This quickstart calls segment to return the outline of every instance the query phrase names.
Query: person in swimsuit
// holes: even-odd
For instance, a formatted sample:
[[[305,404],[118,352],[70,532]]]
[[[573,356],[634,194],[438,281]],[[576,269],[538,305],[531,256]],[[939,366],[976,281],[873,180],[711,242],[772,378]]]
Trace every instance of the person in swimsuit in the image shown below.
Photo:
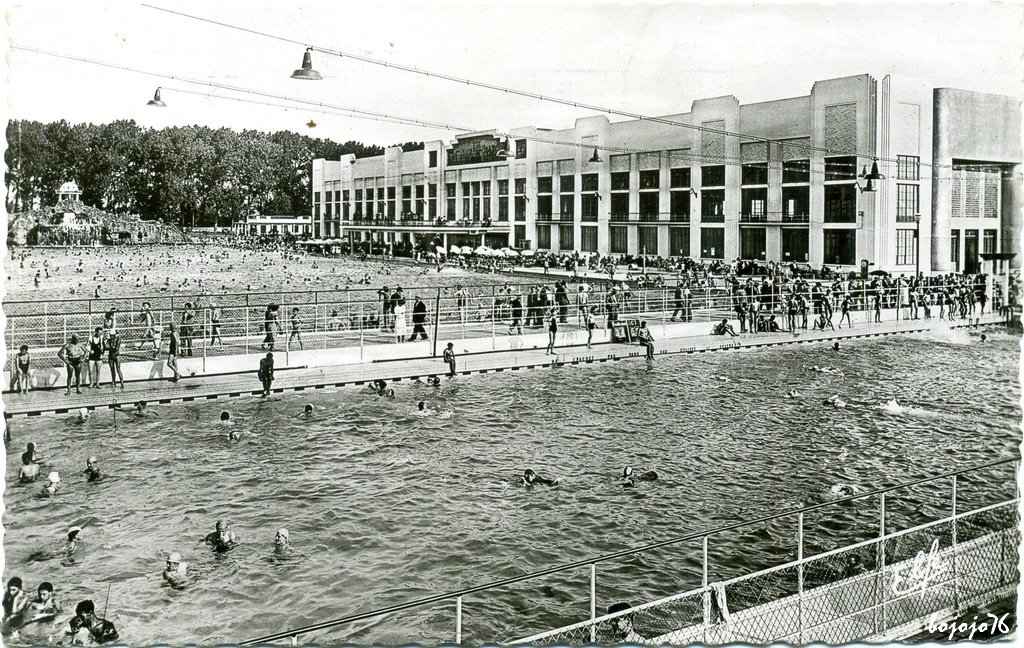
[[[531,487],[535,485],[539,485],[552,486],[557,485],[558,481],[556,478],[555,480],[544,478],[538,475],[531,469],[526,469],[521,479],[521,482],[524,487]]]
[[[99,644],[114,642],[118,640],[118,634],[114,624],[105,619],[99,618],[95,615],[95,607],[92,600],[83,600],[76,607],[76,615],[69,621],[69,628],[66,632],[66,636],[72,645],[82,643],[82,639],[78,638],[78,633],[85,630],[92,642]]]
[[[3,623],[7,622],[20,613],[28,606],[29,602],[27,596],[23,590],[23,583],[21,577],[13,577],[8,581],[6,590],[4,593],[2,602],[3,610]]]
[[[63,608],[59,601],[55,597],[53,584],[49,582],[43,582],[38,586],[36,597],[30,602],[29,606],[32,612],[32,617],[27,621],[30,622],[51,619],[61,612]]]
[[[223,346],[223,340],[221,336],[221,309],[215,304],[211,304],[210,311],[210,341],[211,347],[215,342],[219,341],[221,346]]]
[[[279,553],[286,553],[290,548],[290,536],[289,532],[285,527],[277,530],[275,537],[275,551]]]
[[[93,388],[99,388],[100,367],[102,362],[103,345],[102,327],[95,327],[93,336],[89,338],[88,370],[89,386]]]
[[[21,455],[22,465],[19,471],[19,483],[29,483],[37,480],[39,473],[39,464],[34,462],[32,456],[26,452]]]
[[[29,347],[22,344],[16,357],[16,377],[14,389],[25,395],[29,389],[30,373],[30,366],[31,360],[29,352]]]
[[[272,303],[267,306],[264,316],[265,337],[260,347],[265,350],[273,350],[275,345],[274,328],[278,334],[283,333],[281,326],[277,319],[278,305]]]
[[[119,354],[121,345],[121,338],[117,330],[112,329],[106,341],[106,348],[108,355],[108,364],[111,376],[111,387],[115,389],[119,381],[122,392],[124,389],[124,383]]]
[[[187,563],[183,562],[180,553],[173,552],[168,555],[166,560],[165,569],[162,574],[163,579],[169,583],[172,587],[180,587],[186,584],[187,580]]]
[[[66,390],[65,395],[70,395],[71,386],[73,377],[76,390],[76,393],[81,393],[80,389],[82,365],[85,354],[79,343],[77,335],[72,334],[68,342],[60,348],[58,355],[58,359],[65,365],[67,376]]]
[[[214,551],[222,553],[228,551],[238,543],[238,539],[235,533],[229,529],[228,524],[222,521],[217,521],[214,531],[208,534],[205,538],[205,542],[213,546]]]
[[[177,361],[177,357],[179,352],[179,345],[180,339],[174,323],[168,324],[169,338],[168,356],[166,364],[168,368],[172,369],[174,375],[171,379],[171,382],[178,382],[180,377]]]
[[[555,340],[558,329],[558,320],[555,309],[551,309],[550,311],[548,331],[549,335],[549,339],[546,351],[546,355],[551,354],[556,355],[554,348]]]
[[[291,330],[289,340],[289,345],[292,340],[298,340],[299,345],[301,350],[303,346],[300,334],[301,326],[300,327],[299,308],[293,308],[291,312],[290,321],[290,326]]]
[[[269,395],[274,377],[274,359],[272,353],[267,353],[266,357],[261,359],[257,373],[258,377],[261,382],[263,390],[263,396]]]
[[[87,460],[87,467],[83,474],[86,475],[88,483],[100,480],[103,476],[98,466],[98,460],[96,456],[90,456]]]

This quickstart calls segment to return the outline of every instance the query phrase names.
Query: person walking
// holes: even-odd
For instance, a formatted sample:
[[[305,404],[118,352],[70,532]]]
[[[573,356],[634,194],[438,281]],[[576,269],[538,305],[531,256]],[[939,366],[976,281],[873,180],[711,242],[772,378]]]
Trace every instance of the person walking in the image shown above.
[[[264,358],[260,360],[259,368],[257,374],[263,388],[263,396],[269,395],[274,377],[274,361],[273,354],[268,352]]]
[[[449,342],[443,354],[443,360],[448,365],[449,369],[448,377],[454,377],[456,374],[456,357],[454,352],[453,343]]]
[[[277,316],[279,308],[278,304],[270,303],[267,308],[264,315],[264,319],[265,337],[261,345],[261,349],[273,351],[275,344],[274,330],[276,326],[277,334],[282,334],[283,331]]]
[[[425,304],[418,295],[414,297],[415,303],[413,309],[413,331],[408,341],[415,341],[419,334],[422,340],[427,340],[428,338],[425,328],[425,324],[427,315],[427,308]]]
[[[401,343],[405,342],[405,337],[408,333],[408,324],[406,316],[406,302],[400,295],[394,306],[394,327],[396,342]]]

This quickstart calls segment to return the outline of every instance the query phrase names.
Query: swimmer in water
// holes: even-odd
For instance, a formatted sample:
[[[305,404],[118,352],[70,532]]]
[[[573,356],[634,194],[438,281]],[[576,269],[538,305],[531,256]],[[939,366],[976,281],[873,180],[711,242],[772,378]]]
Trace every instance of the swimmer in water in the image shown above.
[[[629,466],[625,466],[620,477],[620,482],[623,488],[636,487],[637,481],[658,481],[658,476],[655,471],[648,471],[638,475],[635,474],[633,468]]]
[[[275,538],[275,551],[280,553],[287,552],[290,548],[290,538],[289,531],[285,528],[281,528],[277,530]]]
[[[103,476],[98,466],[98,458],[95,456],[90,456],[87,460],[87,467],[83,474],[86,475],[88,483],[100,480]]]
[[[165,569],[162,575],[164,580],[168,582],[173,587],[182,587],[187,581],[187,563],[183,562],[181,556],[178,552],[172,552],[167,556]]]
[[[89,417],[89,412],[87,408],[83,407],[78,410],[76,422],[81,423],[85,422]]]
[[[837,408],[845,408],[847,404],[838,394],[834,394],[836,395],[831,396],[823,401],[823,405],[828,405]]]
[[[141,400],[135,403],[135,416],[140,418],[145,417],[152,415],[157,415],[157,412],[148,410],[148,404],[146,400]]]
[[[51,582],[43,582],[38,586],[36,598],[30,602],[30,607],[33,613],[28,622],[47,620],[54,618],[58,613],[62,612],[62,606],[56,598],[54,594],[54,588]]]
[[[220,415],[220,424],[225,425],[230,424],[230,413],[226,411],[222,411]]]
[[[72,526],[68,528],[67,537],[67,541],[65,547],[65,555],[69,558],[73,557],[78,548],[80,541],[80,535],[83,527],[78,526]]]
[[[521,479],[521,482],[524,487],[530,487],[537,485],[553,486],[558,483],[557,479],[555,480],[544,478],[538,475],[531,469],[526,469]]]
[[[860,492],[856,486],[849,484],[836,484],[831,486],[829,490],[830,494],[836,497],[841,498],[851,497]]]
[[[231,549],[238,543],[238,539],[235,533],[229,530],[228,523],[218,520],[215,526],[215,530],[205,537],[205,542],[211,544],[215,552],[225,552]]]
[[[431,376],[428,380],[428,384],[429,384],[435,387],[439,387],[441,383],[439,376],[433,375],[435,376]]]
[[[303,412],[303,418],[310,418],[313,414],[314,410],[314,406],[311,404],[305,404]]]
[[[393,398],[395,397],[395,391],[392,387],[388,389],[384,390],[382,394],[380,394],[382,397]]]
[[[982,333],[980,336],[980,340],[981,342],[985,342],[987,339],[987,338],[986,334]]]
[[[20,469],[18,478],[20,483],[29,483],[37,480],[39,473],[39,464],[32,462],[32,456],[30,452],[24,452],[21,457],[22,465]]]
[[[61,484],[59,473],[55,471],[49,473],[47,482],[41,489],[40,495],[44,497],[51,497],[57,494],[60,488]]]
[[[797,390],[793,389],[794,390],[789,390],[785,395],[786,398],[799,398],[800,396],[799,392]]]

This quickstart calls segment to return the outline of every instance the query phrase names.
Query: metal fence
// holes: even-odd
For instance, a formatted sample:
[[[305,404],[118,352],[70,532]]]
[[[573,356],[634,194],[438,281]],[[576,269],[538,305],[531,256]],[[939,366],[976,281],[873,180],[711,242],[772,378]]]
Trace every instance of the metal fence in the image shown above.
[[[411,640],[433,643],[585,644],[642,643],[660,644],[717,643],[847,643],[870,638],[896,638],[913,634],[929,614],[956,615],[976,604],[1013,596],[1019,581],[1017,459],[1006,459],[671,539],[491,583],[277,633],[241,643],[251,645],[287,640],[398,644]],[[537,626],[557,628],[536,634]]]
[[[611,321],[637,317],[653,324],[677,321],[708,323],[740,318],[736,307],[743,303],[749,308],[736,330],[755,329],[775,314],[780,329],[811,328],[825,291],[835,289],[829,301],[829,325],[837,325],[844,296],[852,313],[874,307],[874,297],[866,291],[843,292],[840,285],[823,284],[802,293],[807,303],[794,311],[787,306],[788,293],[778,288],[752,294],[722,286],[689,289],[678,297],[674,285],[655,288],[617,287],[604,283],[587,283],[589,290],[580,293],[578,284],[570,284],[561,303],[552,289],[541,299],[539,286],[546,278],[549,288],[553,277],[538,277],[536,282],[467,286],[465,296],[457,296],[452,288],[414,288],[404,291],[405,313],[402,326],[375,289],[227,294],[193,297],[171,296],[5,303],[8,368],[21,345],[50,352],[33,358],[33,367],[59,367],[55,352],[75,335],[84,347],[95,329],[110,327],[104,313],[115,310],[111,321],[122,334],[121,361],[146,360],[167,346],[169,323],[179,327],[180,355],[202,357],[251,353],[266,349],[284,352],[397,343],[414,335],[414,296],[420,296],[426,308],[423,327],[429,339],[458,340],[547,331],[549,313],[555,312],[562,330],[585,329],[591,320],[599,328],[610,327]],[[896,317],[946,317],[971,316],[980,305],[964,300],[962,309],[949,303],[939,287],[921,291],[922,299],[912,307],[903,305],[907,297],[897,292],[879,294],[879,305],[884,308],[899,307]],[[276,323],[267,324],[266,313],[269,304],[277,304]],[[148,302],[154,325],[146,325],[142,310]],[[514,307],[513,297],[519,297],[519,308]]]

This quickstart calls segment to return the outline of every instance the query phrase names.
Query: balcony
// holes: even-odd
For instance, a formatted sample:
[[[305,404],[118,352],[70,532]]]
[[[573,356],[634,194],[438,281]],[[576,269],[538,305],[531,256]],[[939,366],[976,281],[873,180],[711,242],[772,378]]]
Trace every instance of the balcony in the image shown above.
[[[705,223],[725,223],[725,217],[724,213],[722,214],[702,214],[701,221]]]
[[[691,218],[689,212],[684,214],[670,214],[670,222],[679,223],[679,222],[686,223],[690,222]]]
[[[652,214],[639,214],[639,222],[659,222],[659,214],[654,213]]]
[[[754,224],[767,223],[768,221],[768,215],[765,213],[760,213],[756,214],[741,214],[740,219],[740,223],[756,223]],[[705,221],[707,220],[705,217]]]
[[[804,213],[802,214],[782,214],[782,223],[800,224],[809,223],[809,214]]]
[[[573,222],[573,214],[539,214],[535,217],[537,222]]]
[[[342,226],[369,228],[417,228],[428,229],[447,228],[490,229],[499,228],[507,230],[510,226],[508,221],[494,222],[490,220],[447,220],[443,218],[438,218],[431,221],[425,217],[420,217],[412,215],[405,218],[385,218],[346,220],[341,222]]]
[[[629,214],[622,213],[618,214],[610,214],[609,219],[610,222],[630,222]]]

